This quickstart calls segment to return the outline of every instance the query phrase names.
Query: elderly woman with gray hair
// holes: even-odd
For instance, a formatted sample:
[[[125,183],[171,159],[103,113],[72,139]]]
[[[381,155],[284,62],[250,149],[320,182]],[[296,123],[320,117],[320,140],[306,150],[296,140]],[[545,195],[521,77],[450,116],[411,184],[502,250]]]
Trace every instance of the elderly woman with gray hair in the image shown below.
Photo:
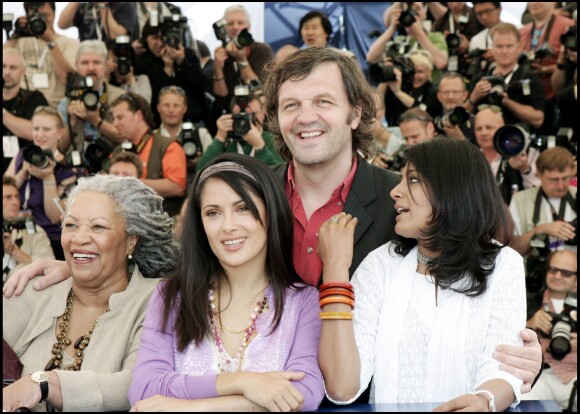
[[[122,411],[130,408],[127,395],[140,338],[145,311],[151,294],[160,278],[170,275],[174,270],[178,247],[172,232],[172,221],[162,209],[162,198],[136,178],[100,175],[81,179],[69,196],[66,214],[63,221],[62,242],[66,260],[66,275],[71,277],[41,291],[26,287],[21,296],[3,299],[3,337],[18,355],[24,366],[21,378],[3,390],[3,411],[13,411],[21,407],[39,409],[45,403],[62,411]],[[28,272],[43,274],[48,265],[62,262],[39,261],[29,265]]]

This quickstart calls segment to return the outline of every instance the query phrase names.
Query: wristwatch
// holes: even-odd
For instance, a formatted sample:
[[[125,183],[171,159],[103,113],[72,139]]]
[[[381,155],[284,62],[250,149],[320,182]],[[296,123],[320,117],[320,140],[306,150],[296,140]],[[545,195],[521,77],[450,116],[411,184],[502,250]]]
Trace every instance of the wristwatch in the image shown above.
[[[54,41],[50,41],[48,42],[47,43],[47,48],[51,50],[55,48],[56,44]]]
[[[489,412],[496,412],[496,406],[495,397],[490,391],[484,390],[480,390],[473,392],[473,395],[484,395],[488,397],[489,398],[488,402],[488,406]]]
[[[249,66],[249,62],[246,60],[247,61],[242,61],[238,62],[238,65],[242,68],[247,68],[245,67]]]
[[[49,384],[48,386],[49,377],[47,373],[43,371],[38,371],[31,374],[31,380],[39,384],[41,392],[41,398],[39,402],[41,402],[45,400],[48,396],[49,390]]]

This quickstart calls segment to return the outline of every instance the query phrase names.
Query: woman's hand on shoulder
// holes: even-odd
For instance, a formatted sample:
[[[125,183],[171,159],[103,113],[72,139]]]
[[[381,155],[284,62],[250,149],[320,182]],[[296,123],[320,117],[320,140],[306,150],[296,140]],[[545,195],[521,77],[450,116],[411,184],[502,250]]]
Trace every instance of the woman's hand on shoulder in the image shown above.
[[[8,279],[3,288],[4,297],[8,298],[14,295],[18,296],[22,294],[29,281],[39,275],[45,275],[33,283],[34,290],[42,290],[47,287],[67,279],[71,276],[70,271],[66,262],[49,259],[37,259],[30,264],[25,266],[18,270]]]
[[[249,374],[244,382],[242,391],[244,396],[250,401],[271,411],[293,412],[302,410],[304,402],[304,396],[292,385],[292,381],[299,381],[306,375],[302,372],[277,371],[261,373],[247,372],[244,374]]]

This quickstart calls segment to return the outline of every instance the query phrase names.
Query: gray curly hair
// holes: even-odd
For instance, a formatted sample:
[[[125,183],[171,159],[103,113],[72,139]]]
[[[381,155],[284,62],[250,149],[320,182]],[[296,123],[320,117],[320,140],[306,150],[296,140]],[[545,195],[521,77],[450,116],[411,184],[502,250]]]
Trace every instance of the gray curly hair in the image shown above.
[[[162,207],[163,198],[156,194],[155,191],[136,178],[105,175],[95,175],[95,176],[79,178],[77,185],[69,193],[67,203],[67,212],[76,197],[83,192],[94,192],[106,194],[113,200],[116,206],[116,213],[121,214],[125,221],[125,231],[128,236],[135,236],[139,237],[133,256],[134,260],[144,277],[159,278],[169,276],[175,271],[176,261],[179,250],[179,243],[175,240],[173,232],[173,221]]]

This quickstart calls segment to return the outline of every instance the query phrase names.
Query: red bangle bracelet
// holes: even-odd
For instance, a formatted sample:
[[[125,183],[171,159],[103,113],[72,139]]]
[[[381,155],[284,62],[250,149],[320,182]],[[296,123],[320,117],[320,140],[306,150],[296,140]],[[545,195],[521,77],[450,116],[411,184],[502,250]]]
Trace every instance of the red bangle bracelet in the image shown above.
[[[354,308],[355,303],[353,299],[346,298],[342,296],[331,296],[320,300],[320,308],[322,309],[325,305],[330,304],[340,303],[349,305],[353,310]]]
[[[346,289],[352,292],[354,292],[353,286],[348,282],[329,282],[321,285],[320,289],[320,292],[330,288],[341,288]]]
[[[327,289],[319,293],[319,299],[323,299],[325,297],[333,295],[338,295],[347,297],[355,301],[355,297],[353,292],[343,289],[334,289],[330,288],[332,289]]]

